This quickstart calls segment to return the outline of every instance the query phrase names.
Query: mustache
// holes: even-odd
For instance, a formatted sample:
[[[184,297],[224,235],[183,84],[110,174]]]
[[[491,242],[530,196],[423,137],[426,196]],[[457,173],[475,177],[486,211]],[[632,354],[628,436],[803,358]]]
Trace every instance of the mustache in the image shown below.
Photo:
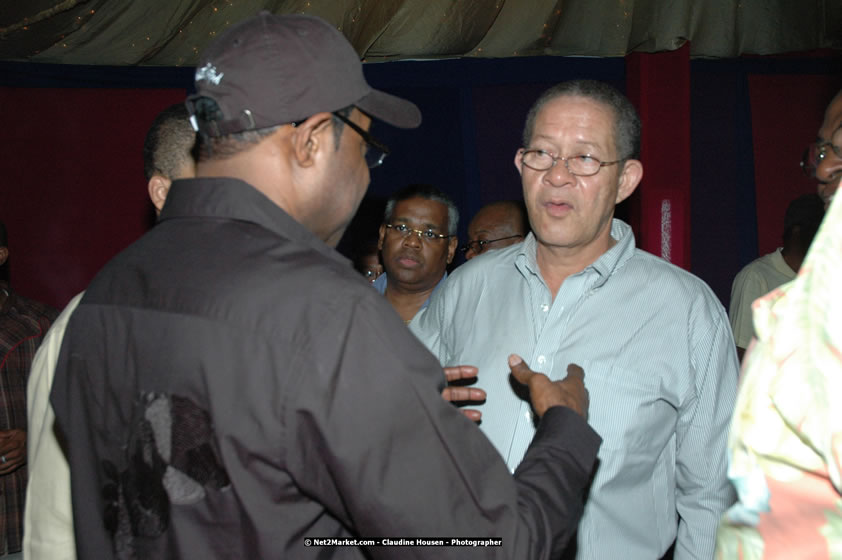
[[[422,261],[420,249],[408,249],[404,248],[393,255],[392,260],[398,260],[404,258],[408,258],[420,262]]]

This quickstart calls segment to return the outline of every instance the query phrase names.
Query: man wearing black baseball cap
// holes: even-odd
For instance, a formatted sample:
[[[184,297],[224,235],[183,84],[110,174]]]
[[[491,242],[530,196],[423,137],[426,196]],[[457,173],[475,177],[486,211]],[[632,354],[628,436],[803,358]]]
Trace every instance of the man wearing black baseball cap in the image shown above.
[[[174,182],[157,226],[99,272],[70,321],[51,397],[60,430],[67,436],[79,558],[267,558],[464,557],[472,554],[513,558],[549,558],[559,552],[575,528],[600,439],[585,423],[588,400],[577,365],[565,381],[552,382],[512,356],[512,374],[528,385],[541,424],[533,444],[514,477],[476,426],[440,397],[445,378],[435,358],[408,331],[393,310],[334,249],[370,182],[368,168],[381,164],[388,151],[367,133],[373,118],[407,129],[421,124],[414,104],[368,87],[356,53],[337,30],[315,17],[260,14],[228,29],[204,52],[196,72],[196,92],[187,103],[199,133],[197,179]],[[431,537],[464,547],[424,547],[419,539]],[[476,375],[474,368],[448,368],[448,376]],[[477,552],[474,543],[500,545]]]

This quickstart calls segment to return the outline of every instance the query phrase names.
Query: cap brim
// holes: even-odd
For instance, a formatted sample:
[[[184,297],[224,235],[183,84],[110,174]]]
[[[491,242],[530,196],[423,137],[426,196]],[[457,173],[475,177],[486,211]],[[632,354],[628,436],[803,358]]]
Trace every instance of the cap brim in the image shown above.
[[[399,128],[417,128],[421,123],[422,117],[419,109],[414,103],[393,95],[377,90],[372,89],[371,92],[354,103],[360,109],[369,115]]]

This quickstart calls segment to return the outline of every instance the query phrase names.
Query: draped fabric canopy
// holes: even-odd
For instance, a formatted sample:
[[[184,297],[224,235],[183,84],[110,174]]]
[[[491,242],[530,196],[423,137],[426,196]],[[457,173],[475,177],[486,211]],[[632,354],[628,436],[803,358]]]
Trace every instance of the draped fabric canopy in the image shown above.
[[[317,15],[331,22],[345,34],[366,62],[457,57],[507,57],[544,55],[618,57],[633,52],[671,51],[690,41],[691,57],[732,57],[842,48],[842,2],[835,0],[272,0],[28,0],[4,2],[0,15],[0,60],[93,65],[193,66],[206,43],[231,24],[264,9],[277,13],[299,13]]]

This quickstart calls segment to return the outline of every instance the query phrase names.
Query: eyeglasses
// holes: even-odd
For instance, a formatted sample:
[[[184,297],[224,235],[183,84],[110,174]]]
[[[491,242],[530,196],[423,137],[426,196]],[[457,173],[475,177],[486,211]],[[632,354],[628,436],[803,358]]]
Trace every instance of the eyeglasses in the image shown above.
[[[578,176],[591,176],[597,174],[602,167],[626,161],[623,159],[607,162],[603,162],[593,156],[586,154],[577,155],[566,158],[564,157],[556,157],[543,150],[527,150],[521,153],[521,160],[523,164],[531,169],[538,171],[545,171],[550,169],[559,161],[563,161],[569,173]]]
[[[813,143],[805,150],[800,164],[802,169],[808,176],[815,177],[817,168],[820,164],[828,155],[829,148],[837,158],[842,159],[842,127],[835,131],[829,143],[825,141]]]
[[[519,234],[490,240],[476,240],[470,241],[464,246],[459,249],[464,253],[467,253],[468,251],[472,251],[477,254],[482,254],[485,250],[487,245],[500,241],[516,238],[524,237],[523,235]]]
[[[372,283],[382,272],[382,266],[378,265],[377,267],[373,268],[366,268],[361,271],[362,275]]]
[[[452,235],[438,234],[431,230],[419,230],[411,228],[404,224],[385,224],[385,227],[389,230],[397,232],[402,238],[406,238],[413,233],[417,234],[419,238],[429,242],[431,242],[452,237],[455,237]]]
[[[360,135],[367,144],[367,148],[364,157],[369,168],[375,168],[382,164],[385,158],[390,152],[388,147],[375,139],[366,131],[354,123],[346,117],[337,112],[333,112],[332,114]]]

